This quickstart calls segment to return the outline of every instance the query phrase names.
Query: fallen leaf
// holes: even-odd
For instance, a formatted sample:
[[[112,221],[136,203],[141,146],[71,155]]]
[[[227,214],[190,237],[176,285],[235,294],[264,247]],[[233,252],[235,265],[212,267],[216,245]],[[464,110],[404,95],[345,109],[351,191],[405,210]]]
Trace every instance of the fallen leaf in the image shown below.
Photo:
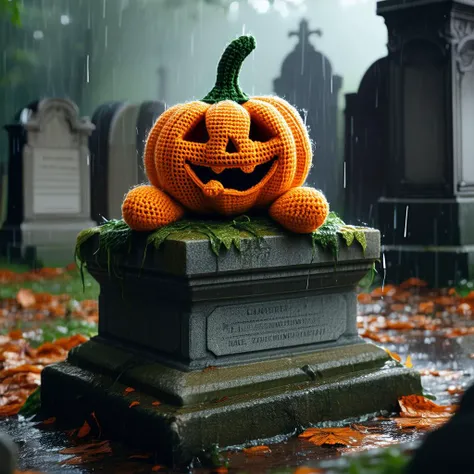
[[[246,455],[261,455],[271,453],[271,449],[268,446],[262,445],[258,446],[255,446],[247,448],[244,448],[243,451]]]
[[[447,388],[447,392],[451,395],[463,395],[465,391],[466,390],[462,387],[458,386],[450,386]]]
[[[405,281],[400,284],[399,287],[403,289],[416,288],[423,288],[428,286],[428,283],[418,278],[412,277]]]
[[[134,401],[130,403],[129,408],[132,408],[141,404],[140,403],[139,401]]]
[[[397,362],[401,363],[401,356],[396,353],[389,350],[385,348],[384,349],[392,359],[396,360]]]
[[[153,401],[152,404],[152,406],[160,406],[161,404],[161,402],[159,401]]]
[[[87,421],[85,421],[83,425],[79,430],[78,434],[77,435],[78,438],[83,438],[87,436],[90,433],[91,429],[91,428]]]
[[[126,387],[128,388],[125,388],[124,392],[126,393],[124,394],[128,394],[134,392],[135,392],[135,388],[130,387]]]
[[[333,428],[309,428],[299,435],[300,438],[303,438],[312,443],[318,446],[329,445],[338,445],[347,446],[356,445],[360,443],[364,437],[362,433],[349,427],[335,427]]]
[[[84,455],[91,456],[89,455],[106,454],[111,454],[112,450],[109,441],[100,441],[102,442],[97,442],[79,445],[74,447],[66,448],[60,451],[60,454]]]
[[[399,429],[408,429],[429,430],[436,429],[447,422],[452,416],[441,416],[434,418],[425,417],[403,418],[404,417],[394,419]]]
[[[160,465],[156,465],[152,467],[152,471],[155,472],[165,469],[165,467]]]
[[[50,425],[55,423],[56,421],[56,417],[53,417],[46,419],[41,422],[42,425]]]
[[[455,412],[455,407],[451,406],[441,406],[422,396],[418,395],[410,395],[401,397],[398,402],[401,410],[400,417],[419,418],[434,418],[445,417],[449,414]]]
[[[153,456],[150,454],[135,454],[137,455],[132,455],[127,458],[130,459],[143,459],[147,460],[151,458]]]
[[[34,294],[32,290],[28,289],[20,289],[16,295],[16,299],[20,306],[24,308],[28,308],[32,307],[36,303],[36,299]]]
[[[413,366],[412,359],[410,355],[408,355],[405,362],[405,366],[408,368],[413,368]]]

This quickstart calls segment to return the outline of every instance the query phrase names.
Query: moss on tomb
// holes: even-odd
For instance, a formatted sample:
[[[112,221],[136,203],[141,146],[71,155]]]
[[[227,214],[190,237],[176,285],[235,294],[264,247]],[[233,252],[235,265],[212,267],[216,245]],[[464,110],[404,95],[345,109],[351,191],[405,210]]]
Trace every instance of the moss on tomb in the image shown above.
[[[253,238],[260,240],[265,236],[289,233],[268,218],[242,216],[231,220],[182,220],[151,232],[147,234],[146,249],[151,245],[158,250],[169,237],[189,240],[207,238],[213,253],[218,256],[223,248],[227,250],[234,246],[239,252],[241,248],[241,239],[246,238]],[[99,235],[99,249],[105,251],[109,254],[127,254],[133,244],[134,236],[140,233],[131,230],[123,220],[110,220],[99,226],[83,230],[77,238],[75,255],[78,261],[83,262],[81,248],[83,244],[95,235]],[[357,240],[364,252],[367,244],[363,228],[346,225],[335,213],[331,212],[326,221],[317,231],[313,232],[310,236],[314,250],[318,248],[332,252],[333,256],[337,259],[339,248],[339,236],[341,236],[349,247]]]

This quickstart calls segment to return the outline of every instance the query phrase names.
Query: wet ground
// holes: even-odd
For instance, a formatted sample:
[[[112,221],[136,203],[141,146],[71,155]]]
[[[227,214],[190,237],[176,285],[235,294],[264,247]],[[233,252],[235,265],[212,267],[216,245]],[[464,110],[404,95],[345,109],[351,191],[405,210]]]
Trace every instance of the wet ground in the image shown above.
[[[363,294],[359,297],[359,327],[361,334],[392,352],[393,356],[421,371],[425,394],[434,395],[438,405],[455,405],[463,391],[474,379],[474,334],[471,303],[474,299],[467,296],[461,297],[450,292],[431,292],[416,287],[406,288],[375,290],[371,296]],[[0,420],[0,430],[9,433],[20,447],[19,469],[49,473],[114,473],[191,472],[196,473],[213,471],[197,467],[182,471],[172,471],[156,464],[153,456],[142,452],[131,451],[121,445],[102,440],[96,441],[89,437],[79,440],[75,434],[58,431],[53,424],[40,425],[17,416]],[[409,443],[420,439],[428,428],[422,424],[416,427],[400,428],[393,419],[376,419],[372,418],[356,421],[365,431],[364,439],[355,446],[327,445],[320,446],[304,438],[294,436],[287,439],[258,442],[254,444],[267,446],[254,452],[235,449],[225,453],[230,462],[229,472],[263,473],[297,472],[297,466],[321,466],[321,461],[344,457],[363,450],[394,444]]]

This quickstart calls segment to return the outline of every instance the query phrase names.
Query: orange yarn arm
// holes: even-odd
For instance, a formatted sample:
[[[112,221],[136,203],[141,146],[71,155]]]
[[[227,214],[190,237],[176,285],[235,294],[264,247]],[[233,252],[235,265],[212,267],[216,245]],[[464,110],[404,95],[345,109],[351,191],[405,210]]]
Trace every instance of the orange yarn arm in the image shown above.
[[[271,206],[269,212],[271,217],[281,225],[292,232],[299,233],[310,233],[318,229],[324,223],[329,212],[329,205],[326,199],[322,193],[312,188],[306,187],[297,187],[291,189],[276,200]]]
[[[131,189],[126,196],[122,206],[122,212],[123,218],[130,228],[137,231],[151,231],[176,221],[180,219],[184,213],[183,207],[162,191],[151,185],[143,185]]]

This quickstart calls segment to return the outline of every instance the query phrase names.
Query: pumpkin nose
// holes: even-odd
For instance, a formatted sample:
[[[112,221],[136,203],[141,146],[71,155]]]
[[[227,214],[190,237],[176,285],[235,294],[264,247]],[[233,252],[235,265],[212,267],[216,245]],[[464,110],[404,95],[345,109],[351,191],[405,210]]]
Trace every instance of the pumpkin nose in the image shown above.
[[[238,151],[237,147],[234,142],[230,137],[226,146],[226,152],[229,153],[237,153]]]

